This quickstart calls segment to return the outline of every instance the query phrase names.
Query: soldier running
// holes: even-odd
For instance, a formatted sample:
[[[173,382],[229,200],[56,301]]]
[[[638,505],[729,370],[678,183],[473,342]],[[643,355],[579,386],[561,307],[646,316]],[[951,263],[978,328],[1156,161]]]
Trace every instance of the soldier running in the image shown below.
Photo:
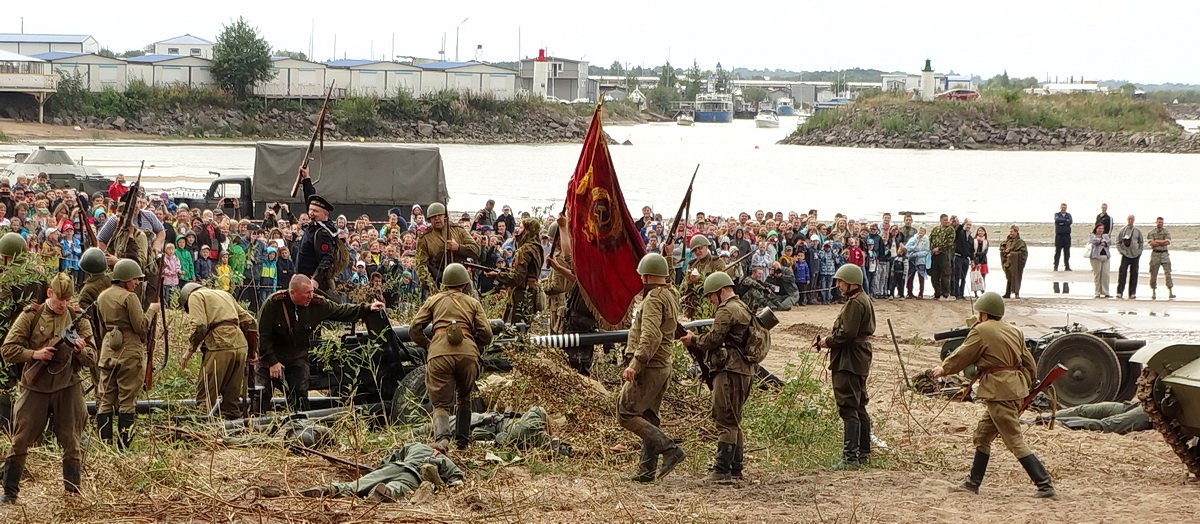
[[[219,403],[220,414],[226,419],[236,419],[245,415],[250,406],[239,406],[238,399],[244,395],[247,358],[252,349],[257,350],[257,322],[254,316],[238,304],[228,292],[206,288],[197,283],[188,283],[181,290],[180,301],[192,327],[189,339],[190,345],[180,361],[180,367],[185,368],[197,348],[203,352],[197,395],[197,405],[210,414]]]
[[[144,313],[139,298],[134,292],[146,276],[136,261],[122,258],[114,266],[112,273],[112,285],[98,296],[97,304],[102,322],[108,331],[104,335],[99,359],[100,379],[96,388],[102,392],[97,405],[97,424],[102,440],[114,442],[113,418],[116,418],[116,443],[121,450],[127,448],[132,439],[133,424],[136,417],[136,399],[143,386],[146,361],[146,337],[149,326],[160,309],[159,302],[151,303]]]
[[[660,408],[672,371],[672,343],[678,326],[679,308],[679,294],[667,282],[669,271],[668,263],[661,255],[652,253],[644,256],[639,263],[637,270],[643,281],[642,302],[633,313],[624,357],[623,384],[618,397],[617,410],[621,426],[640,437],[642,441],[638,473],[631,479],[638,482],[650,482],[669,474],[687,455],[661,429]],[[660,454],[663,458],[661,468],[656,471]]]
[[[80,371],[91,366],[95,358],[94,349],[90,347],[91,327],[86,321],[80,322],[72,336],[66,339],[67,331],[81,310],[69,304],[73,294],[72,278],[62,272],[51,280],[45,304],[27,306],[5,338],[0,350],[6,362],[23,365],[20,396],[16,403],[14,436],[11,450],[6,459],[2,476],[3,494],[0,503],[14,503],[17,498],[29,446],[40,441],[52,413],[54,418],[53,428],[58,445],[63,449],[62,468],[65,491],[78,494],[81,485],[82,457],[80,441],[87,415],[81,382]]]
[[[844,426],[843,457],[834,469],[854,469],[868,464],[871,448],[871,420],[867,410],[869,399],[866,385],[872,357],[872,349],[869,339],[874,332],[876,323],[872,300],[862,290],[863,272],[857,265],[847,264],[840,266],[834,276],[838,289],[847,300],[834,324],[831,335],[820,340],[818,346],[830,349],[830,366],[835,402]]]
[[[493,334],[488,320],[479,301],[465,292],[470,281],[466,267],[454,262],[446,267],[440,280],[445,289],[426,300],[413,319],[410,328],[410,336],[415,343],[428,349],[425,378],[429,398],[433,406],[434,448],[444,453],[448,448],[451,432],[449,423],[450,411],[456,407],[455,441],[458,449],[465,449],[470,443],[471,413],[470,402],[480,371],[480,351],[491,343]],[[432,324],[433,329],[432,341],[425,336],[424,329]]]
[[[1020,329],[1001,320],[1005,312],[1004,300],[995,292],[986,292],[973,305],[979,320],[970,330],[962,345],[939,366],[932,369],[931,374],[935,377],[962,372],[968,365],[975,365],[978,370],[975,398],[985,404],[986,410],[974,433],[975,456],[967,479],[951,491],[967,491],[977,494],[988,465],[992,443],[998,434],[1010,452],[1014,454],[1037,488],[1035,498],[1048,498],[1056,495],[1050,476],[1024,440],[1018,417],[1021,405],[1030,390],[1035,370],[1034,358],[1026,346]]]
[[[711,330],[700,337],[690,330],[681,340],[684,346],[695,346],[704,352],[704,359],[712,373],[712,416],[718,431],[718,442],[713,471],[706,480],[720,484],[729,484],[743,478],[744,436],[740,426],[744,404],[749,396],[756,366],[746,361],[745,356],[752,316],[751,311],[735,293],[733,280],[725,272],[714,272],[705,279],[703,291],[707,300],[717,308]]]

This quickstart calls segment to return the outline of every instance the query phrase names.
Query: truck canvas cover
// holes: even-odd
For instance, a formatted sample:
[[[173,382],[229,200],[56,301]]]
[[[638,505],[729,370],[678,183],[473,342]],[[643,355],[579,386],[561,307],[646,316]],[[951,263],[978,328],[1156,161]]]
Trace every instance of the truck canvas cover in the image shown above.
[[[323,152],[315,148],[309,170],[318,193],[335,205],[346,204],[398,206],[447,201],[448,195],[443,164],[438,147],[383,144],[326,143]],[[255,201],[293,201],[302,196],[291,197],[290,193],[307,146],[303,143],[258,142],[256,146],[254,177]]]

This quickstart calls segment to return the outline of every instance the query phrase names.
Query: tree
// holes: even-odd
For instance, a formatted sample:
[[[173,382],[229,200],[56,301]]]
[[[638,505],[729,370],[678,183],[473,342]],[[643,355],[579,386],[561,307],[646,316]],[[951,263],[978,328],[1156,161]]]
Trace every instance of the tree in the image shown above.
[[[238,99],[245,99],[251,97],[253,88],[257,83],[269,80],[273,77],[270,55],[271,47],[244,18],[240,17],[233,24],[224,26],[215,43],[213,63],[211,73],[218,84]]]
[[[745,87],[742,91],[744,100],[749,103],[758,104],[758,103],[768,99],[769,95],[768,91],[764,88],[753,86]]]
[[[614,60],[612,64],[611,64],[607,73],[609,75],[618,76],[623,74],[621,63],[618,61]]]
[[[1131,83],[1126,82],[1118,88],[1127,96],[1131,96],[1138,90],[1137,86]]]
[[[673,102],[677,102],[681,100],[681,96],[678,90],[672,87],[668,87],[660,85],[646,92],[647,101],[651,109],[661,113],[665,113],[669,111]]]
[[[704,79],[704,74],[698,65],[698,62],[694,60],[693,66],[686,71],[686,78],[685,91],[683,97],[684,100],[695,100],[702,88]]]
[[[665,87],[674,88],[678,80],[674,69],[668,60],[659,72],[659,87]]]
[[[631,93],[639,87],[637,76],[633,70],[627,67],[623,68],[625,78],[624,83],[627,93]]]
[[[299,60],[303,60],[307,61],[308,59],[307,55],[303,52],[282,50],[277,50],[273,52],[273,56],[278,57],[285,57]]]

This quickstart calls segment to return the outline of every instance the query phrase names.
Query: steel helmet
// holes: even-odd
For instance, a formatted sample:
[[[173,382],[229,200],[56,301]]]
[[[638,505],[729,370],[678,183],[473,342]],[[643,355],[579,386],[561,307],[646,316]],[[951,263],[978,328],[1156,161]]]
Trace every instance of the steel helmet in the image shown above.
[[[182,308],[186,310],[190,296],[194,291],[202,287],[203,287],[200,283],[190,282],[183,286],[180,292],[179,303]]]
[[[717,292],[726,287],[731,287],[735,285],[729,275],[725,272],[717,271],[708,275],[704,281],[703,288],[703,294],[706,295]]]
[[[99,248],[94,247],[86,249],[80,258],[79,265],[82,270],[91,274],[102,274],[107,268],[107,263],[105,255]]]
[[[26,241],[19,233],[9,232],[0,237],[0,255],[8,257],[14,257],[27,249]]]
[[[430,204],[426,212],[426,216],[429,218],[440,215],[446,215],[447,213],[445,205],[436,201],[435,203]]]
[[[331,428],[305,420],[295,420],[286,424],[283,428],[285,442],[313,449],[326,448],[337,443]]]
[[[649,275],[663,277],[667,277],[669,273],[668,263],[662,255],[657,253],[647,253],[639,262],[637,269],[638,275]]]
[[[986,292],[979,297],[973,304],[973,308],[976,312],[983,313],[1002,318],[1005,312],[1005,307],[1003,298],[995,292]]]
[[[131,259],[120,259],[114,266],[111,277],[112,282],[126,282],[134,279],[146,277],[143,271],[137,262]]]
[[[694,249],[700,246],[711,246],[711,243],[708,238],[703,235],[698,234],[691,237],[688,242],[688,249]]]
[[[469,273],[463,265],[457,263],[453,263],[446,266],[442,275],[442,284],[446,287],[455,287],[464,285],[470,282],[470,278]]]
[[[847,263],[838,268],[834,276],[834,280],[841,280],[849,284],[863,285],[863,273],[860,267],[856,265]]]

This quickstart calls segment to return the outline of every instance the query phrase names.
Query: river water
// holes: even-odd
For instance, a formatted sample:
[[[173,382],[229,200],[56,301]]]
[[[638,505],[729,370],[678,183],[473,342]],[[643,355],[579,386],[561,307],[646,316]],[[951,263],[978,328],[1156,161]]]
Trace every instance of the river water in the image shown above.
[[[1200,170],[1200,155],[1132,153],[864,149],[775,145],[797,125],[797,117],[783,117],[779,129],[759,129],[749,120],[684,127],[669,123],[606,127],[617,142],[631,141],[632,145],[610,147],[628,204],[635,209],[648,203],[667,216],[673,212],[697,163],[700,167],[692,208],[725,215],[745,210],[821,210],[826,217],[840,211],[855,217],[876,217],[884,211],[949,212],[981,222],[1049,222],[1062,201],[1087,214],[1106,201],[1115,217],[1132,212],[1142,216],[1165,216],[1172,223],[1200,223],[1200,209],[1190,197],[1200,185],[1194,177]],[[476,209],[489,197],[518,209],[549,206],[559,209],[579,152],[579,145],[446,145],[441,146],[453,209]],[[254,150],[252,144],[221,142],[120,142],[54,143],[108,175],[136,173],[138,161],[147,160],[145,179],[148,187],[206,187],[213,171],[225,174],[252,174]],[[1,144],[0,163],[8,163],[14,153],[29,150],[28,144]]]

